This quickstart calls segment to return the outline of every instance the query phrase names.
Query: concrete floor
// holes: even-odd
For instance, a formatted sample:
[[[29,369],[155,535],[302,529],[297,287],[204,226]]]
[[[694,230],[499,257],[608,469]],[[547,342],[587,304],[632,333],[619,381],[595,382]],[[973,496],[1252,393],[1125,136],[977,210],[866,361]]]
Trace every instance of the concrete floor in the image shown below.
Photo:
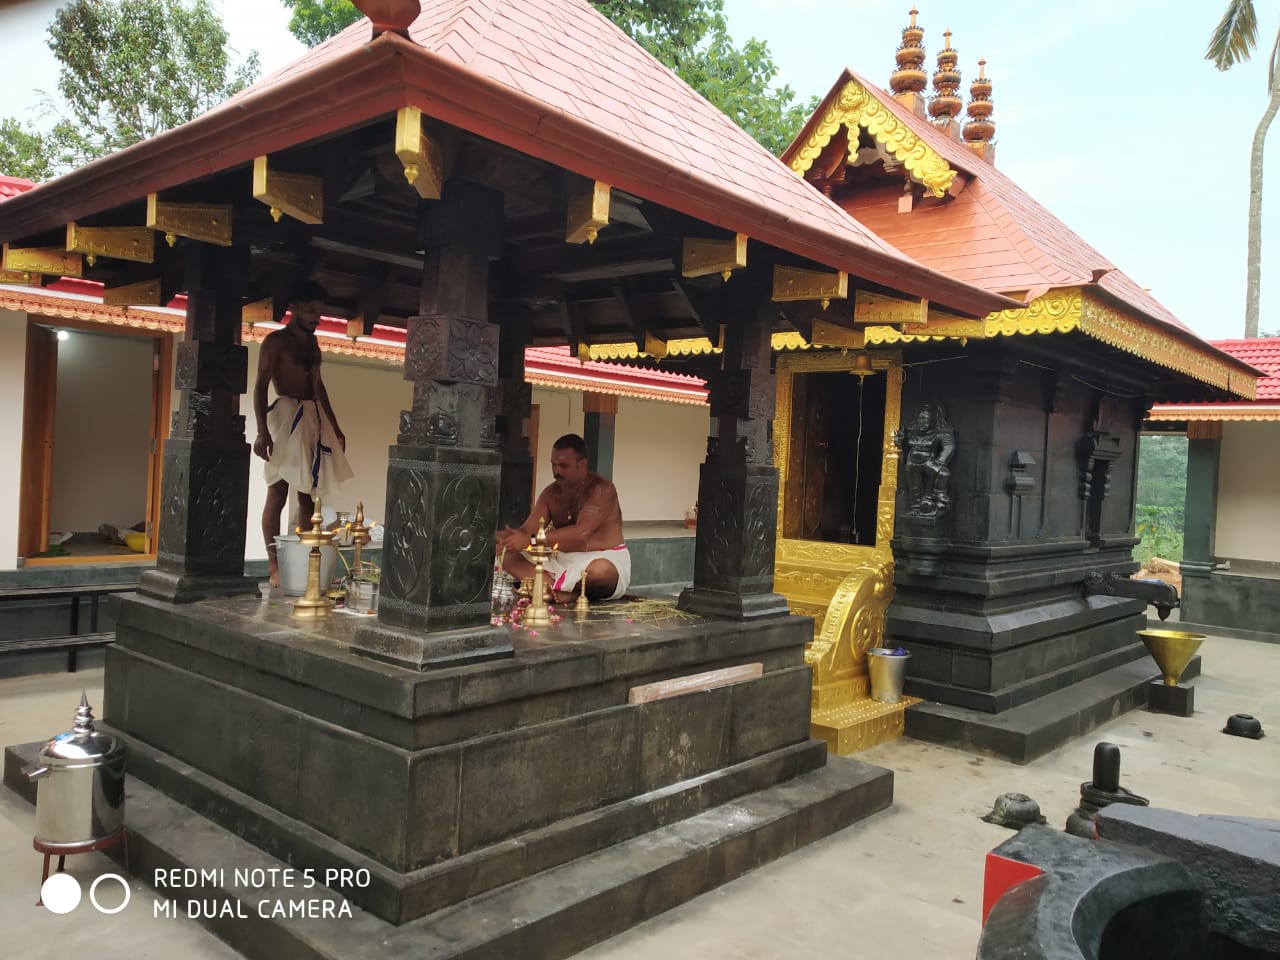
[[[1123,749],[1122,784],[1161,806],[1189,812],[1280,818],[1280,645],[1213,637],[1202,646],[1203,674],[1195,683],[1197,713],[1189,719],[1134,711],[1024,767],[905,739],[878,746],[860,757],[896,771],[895,804],[888,810],[577,955],[583,960],[707,960],[890,956],[947,960],[974,957],[979,932],[984,855],[1010,833],[980,820],[1000,792],[1019,791],[1035,797],[1051,824],[1060,828],[1078,800],[1079,783],[1089,779],[1093,744],[1106,738]],[[102,958],[210,960],[238,955],[190,920],[154,918],[152,891],[136,881],[129,906],[118,915],[101,915],[86,902],[62,917],[35,906],[41,860],[31,848],[35,809],[0,787],[0,926],[5,932],[5,955],[32,960],[79,955]],[[0,680],[0,745],[42,739],[69,728],[82,688],[96,707],[101,701],[102,671]],[[1271,734],[1260,742],[1225,736],[1220,732],[1228,716],[1239,711],[1256,715]],[[69,858],[67,867],[85,886],[114,867],[97,853]],[[114,883],[101,887],[100,903],[110,909],[123,897]]]

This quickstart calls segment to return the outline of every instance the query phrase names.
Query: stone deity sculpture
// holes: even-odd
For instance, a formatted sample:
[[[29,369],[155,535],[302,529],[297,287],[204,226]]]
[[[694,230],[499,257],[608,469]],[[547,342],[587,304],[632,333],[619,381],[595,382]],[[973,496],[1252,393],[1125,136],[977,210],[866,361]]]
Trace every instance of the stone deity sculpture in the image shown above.
[[[899,431],[896,438],[898,444],[905,452],[905,464],[910,505],[908,515],[922,517],[940,517],[948,511],[950,504],[949,488],[950,472],[948,465],[955,451],[955,435],[938,403],[929,400],[918,408],[912,425]]]

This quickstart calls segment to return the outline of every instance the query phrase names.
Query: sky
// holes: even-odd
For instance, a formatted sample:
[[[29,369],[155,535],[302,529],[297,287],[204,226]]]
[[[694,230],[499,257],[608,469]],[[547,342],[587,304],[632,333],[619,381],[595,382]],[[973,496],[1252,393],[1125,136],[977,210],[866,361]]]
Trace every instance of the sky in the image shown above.
[[[945,29],[951,28],[966,91],[982,57],[993,82],[998,166],[1085,240],[1144,287],[1198,334],[1213,339],[1242,336],[1250,143],[1266,103],[1264,57],[1280,23],[1280,4],[1258,1],[1263,52],[1223,75],[1203,59],[1204,48],[1226,0],[1171,5],[1163,0],[1075,0],[1070,5],[984,0],[960,4],[917,0],[930,72]],[[752,36],[766,41],[780,70],[777,82],[789,85],[802,100],[825,94],[845,67],[886,86],[911,0],[724,0],[730,33],[739,44]],[[54,90],[57,67],[42,40],[58,0],[0,0],[0,77],[6,95],[2,114],[32,120],[39,89]],[[304,48],[287,33],[287,10],[276,0],[215,0],[237,51],[258,50],[265,74],[291,61]],[[1265,192],[1261,328],[1280,330],[1280,181],[1280,132],[1273,130],[1265,176],[1274,193],[1268,205]]]

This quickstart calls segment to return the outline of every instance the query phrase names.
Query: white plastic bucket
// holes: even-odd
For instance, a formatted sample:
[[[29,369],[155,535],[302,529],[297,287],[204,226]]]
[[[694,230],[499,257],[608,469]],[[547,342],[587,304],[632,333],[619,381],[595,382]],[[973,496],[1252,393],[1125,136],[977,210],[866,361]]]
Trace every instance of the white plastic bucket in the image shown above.
[[[287,596],[303,596],[306,591],[310,547],[303,544],[297,536],[277,536],[275,540],[280,572],[281,588]],[[337,557],[337,549],[331,546],[321,547],[320,564],[321,591],[326,593],[332,580]]]

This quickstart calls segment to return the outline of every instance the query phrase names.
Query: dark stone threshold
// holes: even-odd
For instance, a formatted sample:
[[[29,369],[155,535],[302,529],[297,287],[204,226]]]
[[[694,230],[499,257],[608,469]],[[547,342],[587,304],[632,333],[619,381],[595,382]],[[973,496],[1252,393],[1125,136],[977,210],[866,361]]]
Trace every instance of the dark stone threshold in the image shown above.
[[[201,920],[207,928],[248,958],[326,960],[421,956],[437,958],[563,958],[891,805],[893,772],[852,759],[833,758],[820,769],[490,891],[398,927],[357,908],[348,898],[356,889],[350,884],[306,890],[236,886],[234,869],[283,869],[289,866],[133,777],[128,783],[128,820],[131,864],[138,877],[152,884],[157,871],[184,867],[225,870],[222,884],[155,893],[157,902],[172,897],[179,914],[186,915],[188,898],[245,915]],[[277,901],[303,901],[319,911],[326,902],[334,913],[349,908],[351,916],[264,919],[258,915],[261,901],[269,911]],[[6,750],[6,783],[16,774],[17,751]]]
[[[1122,665],[1012,709],[993,714],[937,703],[919,703],[905,710],[905,734],[913,738],[1006,759],[1019,764],[1026,763],[1128,711],[1147,704],[1147,684],[1160,675],[1149,658]],[[1183,681],[1199,676],[1202,658],[1195,656],[1182,676]]]

